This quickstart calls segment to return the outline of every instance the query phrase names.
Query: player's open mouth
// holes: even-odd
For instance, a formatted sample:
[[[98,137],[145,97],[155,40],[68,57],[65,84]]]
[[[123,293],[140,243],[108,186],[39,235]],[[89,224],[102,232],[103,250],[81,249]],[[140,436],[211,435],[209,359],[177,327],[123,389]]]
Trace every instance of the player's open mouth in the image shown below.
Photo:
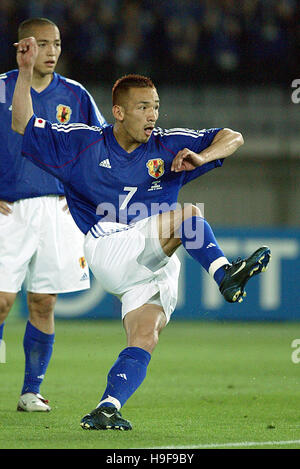
[[[146,135],[150,137],[154,128],[154,126],[148,126],[144,128],[144,133],[145,131]]]
[[[55,65],[55,61],[47,61],[44,63],[48,66],[54,66]]]

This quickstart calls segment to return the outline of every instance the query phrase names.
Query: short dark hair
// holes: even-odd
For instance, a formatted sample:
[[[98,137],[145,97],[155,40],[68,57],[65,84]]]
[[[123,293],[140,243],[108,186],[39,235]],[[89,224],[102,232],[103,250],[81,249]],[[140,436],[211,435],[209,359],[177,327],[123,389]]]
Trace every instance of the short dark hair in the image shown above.
[[[18,28],[18,38],[19,40],[24,38],[27,37],[32,28],[36,26],[45,26],[50,25],[54,26],[58,28],[56,24],[50,20],[46,18],[30,18],[21,22]]]
[[[120,104],[121,96],[131,88],[156,88],[151,79],[147,77],[141,75],[135,74],[130,74],[122,77],[117,80],[113,86],[112,91],[112,101],[113,105]]]

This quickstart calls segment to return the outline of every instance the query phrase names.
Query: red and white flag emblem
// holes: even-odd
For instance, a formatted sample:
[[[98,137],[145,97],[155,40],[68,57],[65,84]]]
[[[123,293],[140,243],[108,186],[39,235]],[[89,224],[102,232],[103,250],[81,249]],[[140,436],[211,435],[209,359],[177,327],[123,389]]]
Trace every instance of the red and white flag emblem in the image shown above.
[[[45,126],[46,121],[44,119],[40,118],[36,118],[35,121],[34,125],[35,127],[44,128]]]

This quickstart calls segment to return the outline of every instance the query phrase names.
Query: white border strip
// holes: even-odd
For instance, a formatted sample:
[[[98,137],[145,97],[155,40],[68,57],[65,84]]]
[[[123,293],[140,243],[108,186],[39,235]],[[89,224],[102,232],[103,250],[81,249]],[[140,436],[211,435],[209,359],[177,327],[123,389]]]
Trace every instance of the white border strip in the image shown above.
[[[258,442],[252,441],[239,442],[225,443],[218,443],[198,445],[184,446],[167,446],[163,447],[149,448],[150,449],[206,449],[213,448],[236,447],[242,447],[261,446],[266,445],[271,446],[275,446],[295,444],[300,444],[300,440],[288,440],[284,441],[256,441]]]

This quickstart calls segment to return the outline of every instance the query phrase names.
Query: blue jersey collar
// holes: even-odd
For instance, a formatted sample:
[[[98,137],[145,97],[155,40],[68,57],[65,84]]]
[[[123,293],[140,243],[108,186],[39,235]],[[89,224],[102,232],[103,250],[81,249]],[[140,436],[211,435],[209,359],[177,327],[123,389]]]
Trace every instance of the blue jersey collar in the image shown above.
[[[52,91],[58,84],[59,80],[59,76],[58,74],[54,72],[53,74],[53,78],[49,85],[43,91],[39,92],[38,92],[32,88],[31,89],[31,93],[36,96],[43,96],[48,93]]]
[[[113,131],[113,125],[109,125],[106,129],[109,138],[110,146],[116,154],[116,155],[120,157],[124,160],[124,157],[127,161],[129,160],[133,160],[137,158],[142,154],[144,154],[150,140],[146,143],[143,143],[139,146],[133,151],[129,153],[120,146],[115,137]]]

